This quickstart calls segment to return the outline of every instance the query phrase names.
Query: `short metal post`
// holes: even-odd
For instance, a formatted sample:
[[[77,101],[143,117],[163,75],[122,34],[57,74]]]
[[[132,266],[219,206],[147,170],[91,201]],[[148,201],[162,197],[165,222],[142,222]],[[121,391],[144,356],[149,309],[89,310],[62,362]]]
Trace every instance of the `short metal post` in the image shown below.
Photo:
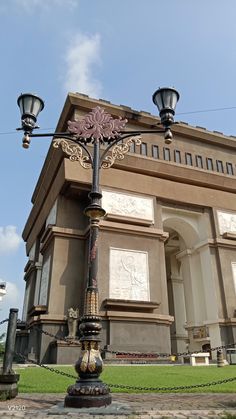
[[[18,309],[14,308],[11,308],[10,311],[8,324],[6,342],[5,347],[5,351],[3,361],[3,368],[2,372],[3,374],[7,374],[11,373],[14,354],[15,343],[16,335],[17,320],[18,314]]]
[[[17,383],[19,379],[19,374],[15,374],[12,369],[12,365],[14,356],[15,343],[17,322],[18,309],[12,308],[10,309],[6,340],[5,351],[3,361],[3,365],[2,369],[0,373],[0,397],[3,401],[3,399],[10,399],[16,397],[18,393],[18,388]]]
[[[223,356],[223,352],[220,348],[220,350],[217,350],[217,367],[221,367],[225,366]]]

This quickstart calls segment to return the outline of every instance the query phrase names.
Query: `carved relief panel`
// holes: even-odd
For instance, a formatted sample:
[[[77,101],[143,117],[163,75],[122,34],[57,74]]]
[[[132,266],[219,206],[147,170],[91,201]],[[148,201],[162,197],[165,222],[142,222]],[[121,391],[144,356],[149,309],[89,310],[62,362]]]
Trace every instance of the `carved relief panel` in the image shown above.
[[[147,252],[113,248],[110,248],[110,261],[109,266],[110,270],[109,291],[109,298],[128,300],[150,301],[149,282],[148,256]]]
[[[139,196],[123,193],[103,190],[102,192],[103,196],[102,200],[102,204],[108,215],[110,214],[120,216],[143,220],[149,223],[149,224],[153,224],[154,218],[153,199],[148,197]]]
[[[219,230],[221,235],[225,233],[231,233],[236,234],[236,212],[229,212],[217,211],[218,222],[219,226]]]

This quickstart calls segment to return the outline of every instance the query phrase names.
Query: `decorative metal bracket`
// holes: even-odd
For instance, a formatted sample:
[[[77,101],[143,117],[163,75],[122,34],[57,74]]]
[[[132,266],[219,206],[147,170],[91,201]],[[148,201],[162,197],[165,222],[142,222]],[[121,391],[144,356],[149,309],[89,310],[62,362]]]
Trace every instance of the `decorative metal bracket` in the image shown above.
[[[78,144],[79,140],[73,140],[61,138],[56,138],[58,139],[53,140],[53,147],[57,148],[61,147],[63,152],[69,156],[69,158],[72,162],[79,161],[82,167],[86,169],[91,169],[93,166],[93,157],[90,153],[88,149],[83,144],[79,143]],[[104,169],[108,169],[113,165],[116,160],[120,161],[124,159],[126,153],[130,151],[130,148],[133,143],[137,145],[142,145],[141,136],[133,137],[133,136],[124,142],[125,143],[116,144],[117,141],[121,141],[123,139],[118,139],[109,146],[101,156],[100,164],[99,166]],[[84,156],[83,150],[88,154]]]
[[[140,136],[138,137],[132,137],[127,140],[123,143],[117,144],[112,148],[110,154],[105,155],[101,163],[101,167],[105,169],[109,168],[114,164],[115,160],[119,160],[120,161],[124,159],[126,153],[130,151],[130,148],[133,142],[137,145],[141,145],[142,141]]]
[[[58,149],[60,145],[61,147],[63,152],[68,155],[70,160],[74,162],[75,161],[79,161],[82,167],[86,169],[92,168],[92,157],[88,151],[88,150],[83,147],[77,143],[75,143],[71,140],[60,138],[56,138],[58,139],[53,140],[53,147]],[[88,156],[84,155],[83,154],[83,148],[87,152]]]

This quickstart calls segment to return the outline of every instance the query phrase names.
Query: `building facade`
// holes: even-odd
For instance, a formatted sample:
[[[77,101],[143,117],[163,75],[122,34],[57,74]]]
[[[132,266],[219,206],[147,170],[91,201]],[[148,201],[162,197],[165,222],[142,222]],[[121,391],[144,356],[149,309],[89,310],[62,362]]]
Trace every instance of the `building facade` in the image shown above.
[[[170,353],[208,349],[236,341],[236,138],[181,123],[173,126],[174,138],[172,144],[165,144],[162,134],[144,134],[140,146],[133,145],[122,161],[116,162],[109,170],[101,169],[102,205],[107,213],[100,225],[99,248],[99,304],[103,327],[101,337],[101,346],[105,354],[110,351],[120,351]],[[61,363],[74,362],[78,354],[78,345],[60,340],[68,335],[66,317],[68,309],[72,307],[83,314],[83,302],[86,278],[88,236],[88,221],[83,212],[87,204],[91,181],[91,171],[82,167],[79,162],[72,162],[60,151],[51,146],[46,159],[32,198],[33,205],[23,233],[29,260],[25,268],[25,295],[23,315],[26,327],[17,334],[17,348],[26,355],[41,362]],[[153,130],[160,119],[148,113],[136,111],[124,106],[117,106],[105,101],[92,99],[82,94],[69,94],[59,120],[57,131],[66,131],[68,120],[81,118],[98,105],[115,117],[128,118],[128,129]],[[45,331],[57,336],[57,340],[39,331]]]

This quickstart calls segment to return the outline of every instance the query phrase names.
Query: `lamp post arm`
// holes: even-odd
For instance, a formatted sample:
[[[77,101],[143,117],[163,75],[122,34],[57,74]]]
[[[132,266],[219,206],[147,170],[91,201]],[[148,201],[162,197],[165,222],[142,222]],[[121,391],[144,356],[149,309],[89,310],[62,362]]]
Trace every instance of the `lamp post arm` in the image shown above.
[[[33,133],[25,132],[25,134],[27,134],[31,137],[61,137],[69,139],[72,139],[72,136],[70,132],[68,131],[64,132],[60,132],[42,133]],[[162,133],[166,130],[162,128],[158,128],[160,129],[144,130],[137,130],[131,131],[133,130],[127,131],[129,130],[124,131],[120,131],[121,134],[135,135],[139,135],[149,133]],[[179,123],[178,122],[175,122],[171,125],[175,125]],[[82,137],[80,140],[81,141],[85,141]],[[22,130],[22,128],[17,128],[17,130]]]
[[[53,137],[53,140],[58,138],[62,138],[63,139],[68,140],[82,147],[83,149],[87,154],[92,164],[93,162],[92,154],[90,152],[84,144],[85,142],[83,138],[75,139],[69,132],[65,132],[59,133],[61,132],[57,132],[53,133],[39,133],[35,134],[31,133],[30,134],[26,133],[25,134],[32,138],[43,137]]]

